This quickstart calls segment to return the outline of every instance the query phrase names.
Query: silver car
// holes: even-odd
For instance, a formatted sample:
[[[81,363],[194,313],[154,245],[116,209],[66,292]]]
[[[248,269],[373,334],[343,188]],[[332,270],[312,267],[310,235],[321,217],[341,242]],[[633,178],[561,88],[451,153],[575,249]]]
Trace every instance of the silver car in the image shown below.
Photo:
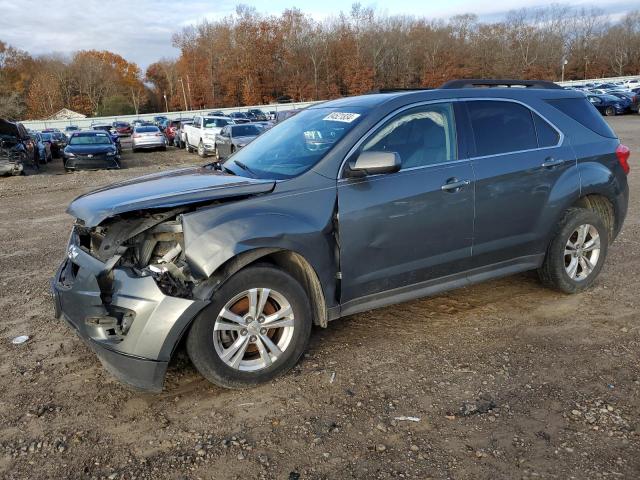
[[[264,125],[251,123],[250,124],[230,125],[223,128],[220,133],[216,135],[214,150],[215,157],[219,160],[228,157],[252,141],[259,135],[265,131]]]
[[[167,146],[166,137],[157,126],[151,126],[145,125],[143,126],[136,126],[133,131],[132,140],[132,150],[135,152],[141,149],[152,149],[159,148],[166,151]]]

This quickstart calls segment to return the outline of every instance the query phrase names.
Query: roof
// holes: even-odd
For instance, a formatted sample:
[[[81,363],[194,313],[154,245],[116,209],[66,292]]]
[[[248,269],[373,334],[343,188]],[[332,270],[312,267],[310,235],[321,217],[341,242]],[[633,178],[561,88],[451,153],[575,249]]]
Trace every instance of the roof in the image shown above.
[[[46,118],[46,120],[69,119],[79,119],[86,118],[86,115],[76,112],[66,108],[63,108],[54,114]]]
[[[549,99],[558,98],[579,98],[585,96],[580,92],[561,88],[517,87],[513,88],[501,86],[500,82],[495,82],[493,87],[485,86],[481,88],[467,86],[460,82],[456,82],[445,88],[405,90],[387,90],[383,93],[374,93],[342,98],[321,103],[309,107],[310,109],[356,107],[367,109],[379,106],[384,103],[391,102],[400,98],[408,98],[412,101],[425,101],[462,98],[501,98],[525,100],[533,97]],[[455,88],[459,85],[465,85],[460,88]]]

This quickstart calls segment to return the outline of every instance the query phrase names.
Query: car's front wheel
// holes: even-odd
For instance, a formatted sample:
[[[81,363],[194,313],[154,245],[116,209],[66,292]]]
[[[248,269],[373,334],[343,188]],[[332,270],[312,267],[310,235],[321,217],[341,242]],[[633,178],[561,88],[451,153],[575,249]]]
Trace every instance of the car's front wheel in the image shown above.
[[[601,216],[593,210],[581,208],[571,208],[566,211],[548,248],[544,262],[538,272],[543,284],[566,293],[576,293],[584,290],[592,285],[602,268],[608,251],[609,232]]]
[[[616,115],[616,111],[614,107],[610,106],[605,109],[605,115],[608,116],[614,116]]]
[[[311,315],[308,298],[302,286],[286,272],[269,266],[256,266],[243,269],[228,280],[214,295],[211,304],[202,311],[193,323],[187,338],[187,351],[193,363],[200,373],[211,382],[227,388],[244,388],[267,382],[291,369],[305,351],[311,331]]]

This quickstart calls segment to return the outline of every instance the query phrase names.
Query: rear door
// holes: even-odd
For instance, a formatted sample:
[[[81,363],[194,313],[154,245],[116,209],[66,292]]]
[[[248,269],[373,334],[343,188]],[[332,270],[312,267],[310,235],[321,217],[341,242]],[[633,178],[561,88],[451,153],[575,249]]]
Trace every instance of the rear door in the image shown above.
[[[363,151],[385,151],[398,153],[402,162],[401,171],[394,173],[373,175],[362,178],[343,178],[338,180],[340,259],[342,276],[341,291],[341,303],[395,289],[415,286],[420,283],[461,272],[469,267],[472,242],[474,189],[472,164],[458,144],[455,125],[454,109],[451,103],[435,103],[410,108],[395,115],[365,137],[356,154]]]
[[[554,204],[566,200],[558,195],[575,195],[579,190],[579,178],[576,172],[575,154],[561,132],[546,119],[522,103],[506,100],[470,100],[465,102],[468,116],[473,156],[472,162],[476,177],[475,204],[476,211],[473,252],[473,267],[479,267],[517,260],[539,262],[539,256],[545,252],[547,237],[553,221],[551,213],[555,214]]]

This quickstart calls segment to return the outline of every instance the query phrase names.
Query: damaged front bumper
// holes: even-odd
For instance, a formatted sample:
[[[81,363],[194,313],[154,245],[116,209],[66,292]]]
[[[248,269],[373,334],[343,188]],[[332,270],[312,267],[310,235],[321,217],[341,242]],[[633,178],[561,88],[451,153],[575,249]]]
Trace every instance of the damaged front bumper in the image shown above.
[[[193,318],[208,302],[174,297],[164,294],[151,276],[140,276],[126,268],[115,268],[91,255],[86,248],[79,245],[76,236],[72,235],[66,257],[52,281],[52,292],[54,299],[56,318],[64,318],[94,351],[106,369],[124,383],[143,390],[161,392],[168,363],[175,347]]]

